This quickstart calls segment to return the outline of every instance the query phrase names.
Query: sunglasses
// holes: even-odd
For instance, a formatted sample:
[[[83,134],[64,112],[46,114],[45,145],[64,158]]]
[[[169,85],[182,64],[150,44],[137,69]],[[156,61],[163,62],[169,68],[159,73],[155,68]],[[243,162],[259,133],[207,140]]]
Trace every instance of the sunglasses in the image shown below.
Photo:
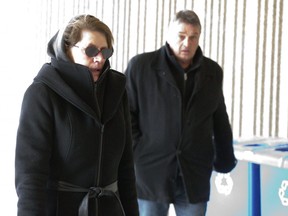
[[[113,53],[113,49],[105,48],[99,50],[96,46],[92,45],[90,45],[87,47],[82,49],[86,52],[84,53],[89,57],[93,57],[97,56],[100,51],[102,55],[105,59],[107,59],[111,57]],[[74,47],[81,48],[78,46],[74,45]]]

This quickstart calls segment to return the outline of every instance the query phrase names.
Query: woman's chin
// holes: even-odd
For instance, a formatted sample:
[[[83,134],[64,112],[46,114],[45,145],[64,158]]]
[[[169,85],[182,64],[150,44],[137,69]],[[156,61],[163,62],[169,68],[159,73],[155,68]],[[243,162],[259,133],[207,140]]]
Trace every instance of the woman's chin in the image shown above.
[[[97,81],[100,75],[101,71],[97,70],[91,70],[90,68],[93,78],[94,82]]]

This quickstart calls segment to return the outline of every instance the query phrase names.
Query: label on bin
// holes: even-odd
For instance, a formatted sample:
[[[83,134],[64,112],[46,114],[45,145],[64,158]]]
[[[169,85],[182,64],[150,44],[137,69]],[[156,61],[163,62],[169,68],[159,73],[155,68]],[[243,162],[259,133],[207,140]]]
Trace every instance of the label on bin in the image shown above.
[[[288,193],[288,180],[283,180],[280,188],[279,189],[278,194],[280,199],[283,206],[288,206],[288,197],[284,195],[287,193]]]

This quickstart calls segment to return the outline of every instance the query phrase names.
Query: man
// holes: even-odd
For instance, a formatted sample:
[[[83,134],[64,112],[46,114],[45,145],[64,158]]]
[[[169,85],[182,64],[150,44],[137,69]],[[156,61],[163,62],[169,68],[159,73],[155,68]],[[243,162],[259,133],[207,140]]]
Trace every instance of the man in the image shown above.
[[[219,172],[226,173],[231,171],[236,164],[232,143],[232,133],[227,113],[222,90],[223,72],[220,66],[215,62],[205,57],[199,45],[199,39],[201,31],[201,25],[198,17],[193,11],[185,10],[177,13],[175,17],[170,24],[166,44],[157,51],[137,55],[131,59],[126,70],[128,95],[130,103],[133,137],[133,143],[138,199],[141,216],[166,216],[169,208],[169,204],[173,202],[177,216],[199,216],[205,215],[210,193],[210,178],[213,169]]]

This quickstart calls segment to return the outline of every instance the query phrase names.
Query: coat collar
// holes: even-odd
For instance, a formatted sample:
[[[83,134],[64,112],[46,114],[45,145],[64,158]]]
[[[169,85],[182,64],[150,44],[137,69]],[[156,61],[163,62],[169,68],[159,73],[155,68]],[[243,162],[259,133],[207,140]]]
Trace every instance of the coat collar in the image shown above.
[[[96,120],[100,123],[104,123],[110,119],[116,111],[120,102],[125,89],[125,79],[124,75],[112,70],[107,65],[105,72],[104,71],[95,85],[91,74],[87,67],[69,62],[60,61],[52,58],[51,64],[44,64],[40,71],[34,80],[43,82],[44,83],[64,99]],[[102,114],[98,110],[96,100],[96,93],[95,88],[101,91],[100,96],[104,94]]]
[[[176,82],[172,74],[171,67],[169,67],[169,64],[175,64],[175,62],[171,62],[168,57],[169,53],[167,53],[169,48],[169,44],[165,44],[167,45],[161,47],[160,49],[156,51],[156,56],[152,62],[151,64],[155,71],[157,71],[158,75],[168,82],[169,84],[178,89]],[[198,71],[195,75],[195,85],[194,89],[193,94],[192,96],[196,94],[201,89],[207,78],[207,71],[202,69],[204,68],[202,64],[204,57],[202,51],[200,47],[199,46],[196,52],[195,61],[191,68],[188,72]],[[163,62],[167,62],[165,63],[163,65]]]
[[[152,67],[157,73],[157,74],[170,84],[172,86],[177,89],[178,89],[177,84],[174,78],[170,66],[169,68],[169,63],[167,59],[165,47],[165,45],[158,50],[156,52],[156,57],[151,63]],[[164,61],[164,65],[163,63]]]

